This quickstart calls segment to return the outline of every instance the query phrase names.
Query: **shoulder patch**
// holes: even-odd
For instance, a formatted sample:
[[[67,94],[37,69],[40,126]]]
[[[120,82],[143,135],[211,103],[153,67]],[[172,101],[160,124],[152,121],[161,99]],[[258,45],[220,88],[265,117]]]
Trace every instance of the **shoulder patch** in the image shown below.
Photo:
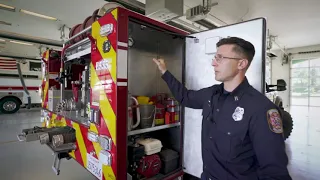
[[[269,111],[268,109],[267,115],[267,119],[270,130],[275,133],[283,133],[283,129],[282,120],[280,115],[277,109],[270,109]]]

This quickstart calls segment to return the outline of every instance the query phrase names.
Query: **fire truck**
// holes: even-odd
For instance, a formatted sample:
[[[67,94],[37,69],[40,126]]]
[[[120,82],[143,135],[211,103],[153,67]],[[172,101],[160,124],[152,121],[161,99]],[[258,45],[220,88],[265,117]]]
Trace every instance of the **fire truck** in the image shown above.
[[[29,108],[34,107],[40,107],[41,101],[39,94],[39,86],[41,83],[41,72],[40,70],[41,64],[39,60],[32,60],[8,58],[4,57],[0,57],[0,113],[11,114],[17,112],[21,107],[25,107]]]
[[[256,49],[256,55],[248,71],[247,78],[254,87],[262,93],[265,93],[264,67],[266,47],[266,20],[262,18],[255,19],[194,34],[190,34],[177,28],[118,6],[108,9],[102,8],[96,11],[82,23],[71,29],[70,38],[65,43],[61,52],[49,50],[44,53],[42,61],[42,76],[41,95],[42,103],[41,118],[43,126],[23,130],[18,136],[19,141],[38,141],[52,150],[54,155],[52,169],[58,176],[60,172],[60,163],[62,159],[73,159],[86,169],[99,180],[149,179],[181,179],[185,173],[199,177],[202,171],[201,148],[201,123],[202,115],[200,110],[183,107],[173,97],[152,59],[157,58],[164,58],[170,72],[188,88],[195,90],[220,83],[214,80],[214,74],[211,61],[216,51],[216,44],[222,37],[235,36],[241,37],[253,43]],[[51,79],[50,76],[59,76]]]

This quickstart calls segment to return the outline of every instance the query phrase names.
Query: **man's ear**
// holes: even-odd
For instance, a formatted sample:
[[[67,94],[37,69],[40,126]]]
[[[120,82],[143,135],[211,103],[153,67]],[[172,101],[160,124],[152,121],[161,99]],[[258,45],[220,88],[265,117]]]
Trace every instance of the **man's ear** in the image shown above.
[[[249,62],[247,59],[241,59],[243,60],[239,60],[238,66],[239,70],[243,70],[248,68]]]

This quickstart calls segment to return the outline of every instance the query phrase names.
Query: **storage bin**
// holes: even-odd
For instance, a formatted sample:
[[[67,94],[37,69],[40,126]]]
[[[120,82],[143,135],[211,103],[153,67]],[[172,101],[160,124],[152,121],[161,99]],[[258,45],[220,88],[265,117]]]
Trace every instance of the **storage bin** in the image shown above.
[[[166,149],[160,152],[160,156],[162,163],[162,167],[160,172],[163,174],[167,174],[177,169],[179,164],[179,154],[177,152],[170,149]]]

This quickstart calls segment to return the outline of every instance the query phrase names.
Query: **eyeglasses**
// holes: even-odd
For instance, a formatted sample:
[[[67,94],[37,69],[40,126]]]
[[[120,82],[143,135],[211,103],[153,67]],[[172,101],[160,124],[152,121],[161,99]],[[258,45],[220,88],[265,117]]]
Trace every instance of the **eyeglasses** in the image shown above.
[[[223,56],[219,54],[217,54],[215,55],[213,61],[214,59],[219,63],[221,63],[223,59],[229,59],[240,60],[244,58],[229,57]]]

